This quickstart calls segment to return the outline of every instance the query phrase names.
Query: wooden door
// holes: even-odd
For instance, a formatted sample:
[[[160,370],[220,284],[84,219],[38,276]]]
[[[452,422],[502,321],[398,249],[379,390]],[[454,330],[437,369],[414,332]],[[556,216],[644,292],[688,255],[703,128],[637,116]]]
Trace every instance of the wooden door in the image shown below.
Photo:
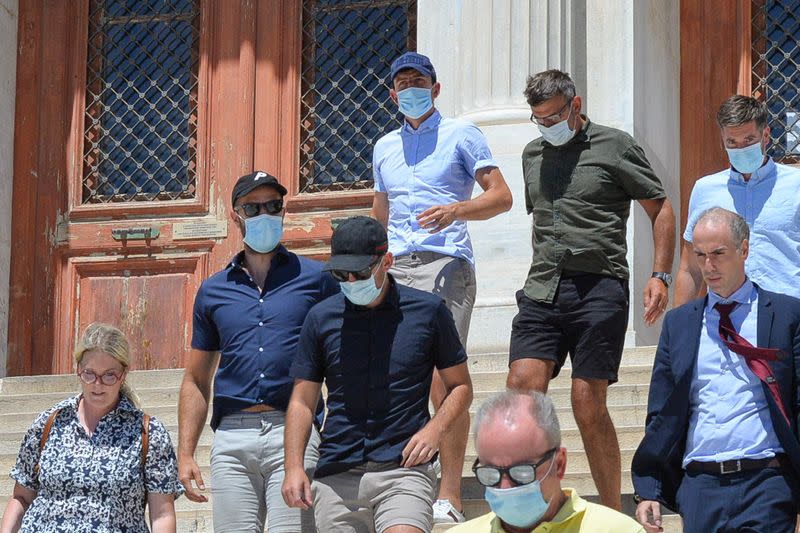
[[[287,96],[284,80],[293,78],[291,60],[284,60],[280,39],[297,33],[298,2],[221,2],[180,0],[136,3],[101,0],[52,1],[21,0],[18,66],[8,375],[23,375],[72,372],[71,353],[82,329],[94,320],[117,324],[131,339],[134,369],[181,368],[190,347],[192,303],[202,279],[223,267],[241,245],[239,232],[228,220],[229,194],[236,178],[263,163],[270,171],[288,173],[281,157],[255,157],[259,143],[271,146],[279,136],[280,95]],[[256,77],[257,49],[261,46],[263,73]],[[256,135],[255,111],[262,113],[261,130]]]

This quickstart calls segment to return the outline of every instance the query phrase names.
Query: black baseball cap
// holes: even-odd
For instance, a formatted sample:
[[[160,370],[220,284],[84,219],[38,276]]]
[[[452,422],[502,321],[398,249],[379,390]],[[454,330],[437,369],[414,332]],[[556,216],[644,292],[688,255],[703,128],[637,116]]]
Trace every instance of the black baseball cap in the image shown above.
[[[436,73],[430,59],[425,55],[414,52],[406,52],[393,61],[391,67],[390,82],[392,82],[398,73],[402,70],[410,68],[416,70],[425,76],[430,77],[435,84],[436,80]]]
[[[334,230],[331,240],[331,257],[322,270],[342,270],[352,272],[356,272],[366,269],[372,264],[376,257],[385,254],[388,250],[388,240],[386,231],[380,223],[373,218],[365,216],[355,216],[342,221]]]
[[[232,206],[235,206],[237,200],[242,196],[261,186],[272,186],[282,197],[287,194],[287,190],[284,186],[280,184],[277,178],[263,171],[256,171],[239,178],[234,186],[232,193]]]

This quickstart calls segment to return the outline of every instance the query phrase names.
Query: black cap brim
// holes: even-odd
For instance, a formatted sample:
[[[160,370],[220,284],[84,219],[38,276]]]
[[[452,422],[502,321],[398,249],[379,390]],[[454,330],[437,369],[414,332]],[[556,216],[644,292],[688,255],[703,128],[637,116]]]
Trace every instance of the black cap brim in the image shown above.
[[[366,269],[372,264],[375,259],[375,255],[361,255],[341,254],[341,255],[333,255],[323,268],[324,271],[337,270],[342,270],[350,272],[357,272]]]

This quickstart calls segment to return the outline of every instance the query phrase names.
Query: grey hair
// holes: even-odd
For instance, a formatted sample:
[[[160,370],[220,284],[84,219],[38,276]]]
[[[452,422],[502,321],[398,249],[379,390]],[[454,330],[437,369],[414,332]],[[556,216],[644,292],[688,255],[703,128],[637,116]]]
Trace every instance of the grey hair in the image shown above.
[[[574,83],[569,74],[558,70],[553,69],[538,73],[527,78],[526,86],[523,92],[529,106],[533,107],[558,95],[563,95],[569,101],[573,99],[576,95],[576,88]]]
[[[737,249],[741,250],[742,244],[744,240],[749,239],[750,234],[750,230],[744,218],[736,213],[720,207],[713,207],[703,211],[698,217],[693,227],[693,231],[700,223],[705,221],[724,224],[729,228],[732,239],[735,244]]]
[[[476,444],[479,435],[484,425],[498,416],[503,416],[514,419],[518,416],[529,416],[546,435],[549,447],[560,447],[561,443],[560,425],[556,413],[555,407],[549,397],[537,391],[528,391],[508,390],[493,395],[482,403],[476,414],[474,423]],[[523,403],[520,401],[524,398],[529,398],[531,401],[527,410],[522,410]]]
[[[716,117],[717,122],[720,128],[731,126],[736,126],[754,121],[759,130],[763,130],[767,125],[769,114],[768,110],[765,104],[749,96],[739,95],[735,95],[728,98],[721,104]]]

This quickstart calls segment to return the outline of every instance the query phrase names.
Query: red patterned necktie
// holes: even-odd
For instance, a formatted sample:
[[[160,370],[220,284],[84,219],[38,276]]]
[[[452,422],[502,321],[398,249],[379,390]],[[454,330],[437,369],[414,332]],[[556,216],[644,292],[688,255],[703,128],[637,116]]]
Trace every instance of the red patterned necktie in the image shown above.
[[[780,359],[783,355],[782,350],[771,348],[763,348],[755,347],[743,337],[736,332],[730,317],[731,312],[738,304],[734,302],[729,304],[718,303],[714,306],[720,314],[719,331],[719,336],[728,349],[742,356],[751,370],[760,380],[766,384],[779,408],[788,422],[787,412],[783,404],[777,382],[774,377],[768,361],[774,361]]]

